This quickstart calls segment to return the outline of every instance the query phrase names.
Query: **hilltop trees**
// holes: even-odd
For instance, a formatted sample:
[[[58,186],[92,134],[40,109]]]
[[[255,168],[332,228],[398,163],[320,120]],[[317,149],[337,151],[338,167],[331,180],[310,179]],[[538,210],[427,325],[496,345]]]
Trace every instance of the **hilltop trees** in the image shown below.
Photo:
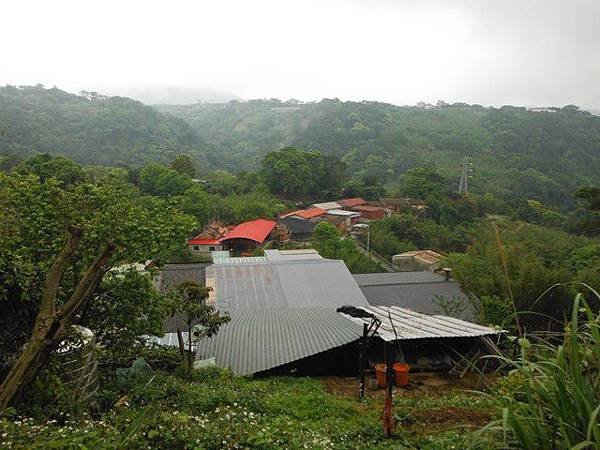
[[[280,150],[271,152],[265,156],[262,162],[262,174],[271,192],[286,197],[300,197],[306,194],[317,198],[338,197],[344,176],[344,164],[338,159],[331,156],[323,156],[319,151],[303,151],[289,146]]]
[[[155,198],[141,196],[135,188],[123,182],[99,183],[83,182],[64,188],[61,181],[51,178],[44,181],[33,175],[0,175],[0,277],[3,281],[0,291],[2,310],[16,315],[2,317],[2,341],[29,336],[28,342],[15,360],[0,387],[0,409],[6,407],[32,380],[73,323],[77,321],[83,309],[93,302],[97,289],[108,271],[121,264],[160,258],[173,242],[183,240],[195,225],[193,219],[180,213],[168,202]],[[20,326],[20,333],[10,334],[16,325]]]

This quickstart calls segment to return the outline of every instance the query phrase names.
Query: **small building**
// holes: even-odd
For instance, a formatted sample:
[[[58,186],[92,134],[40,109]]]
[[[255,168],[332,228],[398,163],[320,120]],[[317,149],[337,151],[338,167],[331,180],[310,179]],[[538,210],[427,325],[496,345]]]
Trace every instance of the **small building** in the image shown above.
[[[332,217],[336,217],[342,219],[345,223],[345,227],[346,229],[350,227],[354,224],[358,222],[361,217],[360,213],[354,211],[350,211],[339,209],[333,209],[327,211],[327,216]]]
[[[310,240],[313,231],[316,224],[315,222],[294,215],[292,216],[288,216],[280,219],[278,223],[286,226],[289,231],[291,235],[291,240],[296,241],[305,241]]]
[[[384,218],[389,215],[389,211],[385,208],[376,206],[364,205],[360,205],[352,208],[352,210],[361,214],[364,219],[375,220],[379,220]]]
[[[220,239],[229,229],[217,221],[212,221],[205,226],[201,233],[188,241],[188,248],[195,254],[203,254],[207,256],[213,251],[218,251],[222,250],[222,246],[220,242]]]
[[[462,290],[457,282],[442,275],[427,271],[419,271],[417,272],[375,273],[365,274],[355,274],[354,278],[369,303],[374,306],[395,306],[409,309],[416,312],[426,314],[442,314],[464,320],[473,320],[477,318],[477,309],[471,300]]]
[[[325,215],[327,211],[320,208],[312,207],[307,209],[294,211],[283,215],[280,218],[282,219],[290,217],[297,217],[303,219],[309,220],[313,222],[317,222],[319,218]]]
[[[328,211],[330,210],[337,209],[342,209],[342,207],[339,203],[335,202],[325,202],[323,203],[316,203],[312,205],[313,207]]]
[[[393,263],[398,267],[399,271],[404,272],[429,271],[435,271],[439,269],[441,263],[442,255],[432,250],[415,250],[392,256]]]
[[[348,210],[352,210],[353,207],[357,206],[366,205],[367,201],[361,198],[349,198],[347,199],[343,199],[338,201],[337,203],[341,205],[344,209]]]
[[[222,246],[220,240],[216,239],[211,239],[201,238],[197,237],[193,238],[188,241],[188,247],[193,253],[210,255],[211,251],[218,251],[222,250]]]
[[[241,223],[225,234],[220,240],[223,250],[229,250],[238,253],[245,253],[250,252],[257,247],[263,244],[268,238],[276,227],[276,222],[270,220],[260,219]]]
[[[213,337],[199,341],[196,352],[196,360],[214,358],[218,366],[231,368],[236,375],[287,374],[291,372],[302,374],[343,374],[356,373],[357,343],[362,333],[362,325],[354,324],[335,310],[345,304],[369,306],[343,261],[323,259],[314,249],[288,251],[278,250],[265,250],[265,256],[248,258],[230,257],[224,254],[214,256],[215,264],[206,270],[206,285],[213,288],[208,301],[220,311],[228,311],[233,319]]]

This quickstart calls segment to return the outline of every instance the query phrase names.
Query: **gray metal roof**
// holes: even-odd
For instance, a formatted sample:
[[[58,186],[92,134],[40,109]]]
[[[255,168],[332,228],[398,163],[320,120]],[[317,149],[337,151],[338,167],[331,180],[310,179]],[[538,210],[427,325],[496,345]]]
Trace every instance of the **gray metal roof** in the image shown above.
[[[313,249],[306,249],[284,250],[273,249],[271,250],[264,250],[266,259],[271,262],[284,261],[316,260],[321,260],[323,259],[317,251]]]
[[[414,272],[381,273],[369,274],[358,274],[353,276],[370,304],[376,306],[396,306],[410,309],[419,313],[432,314],[443,314],[465,320],[474,320],[477,316],[477,312],[472,302],[456,282],[452,280],[446,281],[445,277],[429,271]]]
[[[217,308],[223,311],[245,308],[288,308],[327,307],[333,309],[343,305],[368,306],[366,299],[343,262],[338,260],[318,259],[320,260],[286,260],[252,264],[235,264],[215,265],[207,268],[207,277],[214,278],[212,285]]]
[[[215,361],[218,366],[229,368],[237,375],[248,375],[278,367],[355,341],[362,335],[362,325],[349,320],[332,309],[320,308],[270,309],[245,309],[232,311],[232,321],[223,326],[214,337],[197,342],[196,359],[215,357]]]
[[[295,216],[291,216],[280,219],[279,223],[285,224],[292,234],[310,234],[313,230],[317,223]]]
[[[376,316],[382,323],[377,333],[385,341],[440,338],[471,337],[475,337],[498,334],[500,331],[490,328],[447,316],[435,315],[431,316],[415,312],[408,309],[396,307],[380,307],[373,306],[361,308]],[[370,323],[371,319],[356,318],[343,314],[357,324]],[[394,326],[397,332],[394,333]]]
[[[164,293],[185,281],[194,281],[203,285],[205,282],[205,269],[212,264],[209,263],[184,263],[180,264],[166,264],[164,268],[154,280],[155,287],[159,292]]]

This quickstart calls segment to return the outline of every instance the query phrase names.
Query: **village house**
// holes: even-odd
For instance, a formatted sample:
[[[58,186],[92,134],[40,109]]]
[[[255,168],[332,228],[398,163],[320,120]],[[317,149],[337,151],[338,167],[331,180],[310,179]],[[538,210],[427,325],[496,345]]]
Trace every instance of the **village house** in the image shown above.
[[[312,205],[313,207],[328,211],[328,210],[341,209],[342,209],[342,205],[336,202],[332,201],[330,202],[316,203]]]
[[[348,199],[343,199],[338,201],[337,203],[341,205],[343,209],[350,210],[355,207],[358,206],[366,205],[367,201],[361,198],[346,198]]]
[[[443,256],[440,254],[432,250],[414,250],[391,256],[393,263],[397,266],[399,271],[406,272],[420,271],[424,270],[433,271],[440,269],[441,260]]]
[[[282,219],[290,217],[295,217],[311,221],[316,222],[325,215],[327,211],[320,208],[312,207],[307,209],[299,210],[287,213],[280,216]]]
[[[352,210],[360,214],[364,219],[373,220],[379,220],[384,218],[390,215],[390,210],[382,207],[377,206],[365,205],[352,206]]]
[[[498,335],[498,331],[446,315],[420,313],[406,306],[371,304],[363,290],[365,285],[352,276],[342,261],[325,259],[313,250],[286,251],[265,250],[265,255],[258,257],[232,257],[226,252],[216,252],[213,257],[214,264],[206,269],[206,285],[212,288],[208,301],[221,311],[228,311],[233,319],[214,337],[200,341],[196,348],[196,361],[212,360],[218,366],[230,368],[236,375],[299,374],[310,375],[355,374],[357,370],[358,346],[366,320],[346,314],[344,305],[350,305],[378,318],[382,324],[374,339],[369,357],[371,364],[382,361],[383,349],[388,344],[403,349],[397,356],[414,367],[447,369],[454,364],[459,356],[484,347],[483,338]],[[408,284],[410,292],[392,297],[411,300],[420,288],[418,283],[398,283],[396,289],[403,289]],[[419,296],[431,303],[430,289]],[[451,289],[446,288],[443,294],[455,294]],[[367,283],[382,287],[385,283]],[[434,275],[428,271],[421,274]],[[439,282],[429,280],[428,284]]]
[[[242,223],[236,226],[225,234],[220,240],[223,250],[228,250],[239,254],[252,252],[251,251],[266,242],[276,226],[276,221],[261,219],[257,219],[252,221]]]
[[[284,225],[289,231],[290,235],[290,239],[294,241],[307,241],[311,238],[316,222],[312,221],[294,215],[292,216],[287,216],[279,219],[278,224]]]
[[[360,213],[354,211],[350,211],[339,209],[332,209],[327,211],[327,217],[330,218],[332,217],[341,219],[344,223],[344,228],[346,229],[350,228],[353,224],[357,223],[361,217]]]

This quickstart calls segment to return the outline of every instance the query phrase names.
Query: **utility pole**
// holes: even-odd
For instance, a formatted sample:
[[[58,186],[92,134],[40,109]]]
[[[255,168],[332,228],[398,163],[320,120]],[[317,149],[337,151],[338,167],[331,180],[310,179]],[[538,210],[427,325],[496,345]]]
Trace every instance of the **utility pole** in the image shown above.
[[[469,196],[468,189],[468,183],[469,173],[473,170],[471,169],[472,163],[464,161],[462,166],[460,182],[459,183],[458,194],[460,195]]]

